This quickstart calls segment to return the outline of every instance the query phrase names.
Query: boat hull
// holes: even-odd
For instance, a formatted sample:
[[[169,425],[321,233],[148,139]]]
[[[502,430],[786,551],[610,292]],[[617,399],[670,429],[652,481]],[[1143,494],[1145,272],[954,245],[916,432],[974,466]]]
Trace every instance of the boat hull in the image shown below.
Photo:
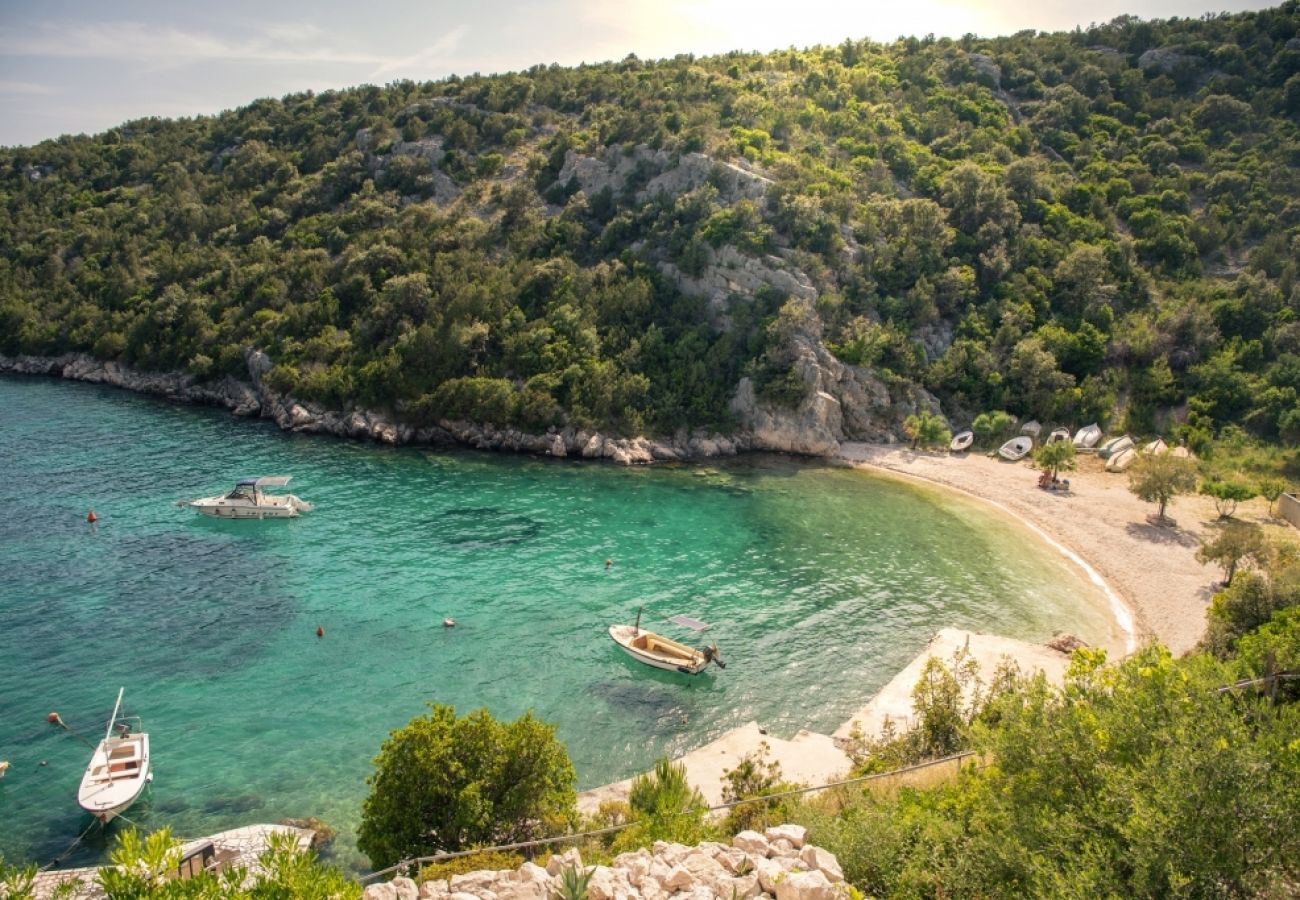
[[[709,660],[699,651],[657,634],[626,625],[612,625],[609,629],[610,636],[621,649],[635,660],[651,667],[683,674],[698,675],[708,666]]]
[[[1018,438],[1005,442],[998,450],[999,455],[1010,461],[1017,461],[1024,458],[1032,449],[1033,445],[1032,440],[1025,438]]]
[[[107,738],[98,745],[84,774],[78,792],[78,805],[104,824],[121,815],[136,802],[151,780],[149,761],[149,737],[147,733],[138,733],[120,737]]]
[[[957,452],[964,451],[970,447],[973,442],[974,436],[972,431],[966,431],[960,433],[953,438],[950,444],[950,450]]]
[[[291,518],[299,516],[299,509],[306,505],[292,495],[287,495],[282,498],[289,502],[254,504],[228,500],[224,497],[203,498],[189,503],[190,507],[207,516],[228,519],[262,519]]]

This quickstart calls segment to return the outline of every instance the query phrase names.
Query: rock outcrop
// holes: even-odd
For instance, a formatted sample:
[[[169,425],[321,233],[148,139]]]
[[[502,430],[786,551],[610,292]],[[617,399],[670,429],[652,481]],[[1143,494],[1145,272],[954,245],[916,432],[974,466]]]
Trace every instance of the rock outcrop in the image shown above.
[[[696,847],[656,841],[653,851],[641,850],[617,856],[609,866],[585,867],[576,848],[550,858],[545,868],[527,861],[515,870],[473,872],[418,884],[406,877],[387,882],[367,886],[362,900],[545,900],[556,895],[565,870],[591,873],[586,892],[590,900],[655,900],[675,896],[697,900],[749,900],[845,900],[851,894],[835,855],[806,843],[806,829],[796,825],[785,825],[760,833],[749,831],[738,833],[729,845],[709,841]]]

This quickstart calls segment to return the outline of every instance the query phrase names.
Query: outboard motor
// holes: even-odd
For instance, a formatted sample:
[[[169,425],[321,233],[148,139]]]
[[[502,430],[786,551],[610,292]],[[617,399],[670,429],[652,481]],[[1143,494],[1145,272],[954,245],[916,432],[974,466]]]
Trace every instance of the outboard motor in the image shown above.
[[[712,662],[722,669],[726,669],[726,664],[721,657],[716,644],[713,644],[703,648],[702,653],[707,662]]]

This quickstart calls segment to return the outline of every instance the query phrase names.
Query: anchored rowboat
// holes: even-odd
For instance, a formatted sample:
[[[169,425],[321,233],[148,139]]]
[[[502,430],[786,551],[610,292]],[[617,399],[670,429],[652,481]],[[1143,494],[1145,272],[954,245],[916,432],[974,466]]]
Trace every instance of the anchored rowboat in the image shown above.
[[[140,722],[138,717],[118,718],[124,689],[120,689],[113,712],[109,719],[104,739],[97,746],[85,771],[78,792],[78,804],[104,824],[127,810],[138,798],[152,778],[149,767],[149,735],[139,730]]]
[[[695,648],[639,627],[641,614],[638,610],[636,625],[614,624],[608,630],[611,637],[623,650],[639,662],[660,669],[694,675],[699,674],[712,662],[725,669],[725,664],[717,650],[716,644],[700,649]],[[700,632],[709,626],[704,623],[681,616],[670,619]]]

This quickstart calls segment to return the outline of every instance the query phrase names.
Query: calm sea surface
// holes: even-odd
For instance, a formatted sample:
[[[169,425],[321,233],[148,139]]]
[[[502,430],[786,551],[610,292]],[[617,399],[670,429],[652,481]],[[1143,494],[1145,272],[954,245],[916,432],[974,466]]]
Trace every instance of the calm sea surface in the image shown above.
[[[45,719],[55,709],[70,726],[97,741],[119,686],[151,735],[155,782],[130,819],[187,837],[288,816],[319,816],[339,829],[335,860],[362,868],[352,842],[372,758],[386,735],[435,701],[512,718],[529,709],[558,726],[585,789],[644,770],[659,754],[682,754],[751,719],[786,737],[803,727],[833,730],[908,661],[940,626],[953,625],[1038,640],[1064,629],[1096,642],[1114,640],[1104,598],[1066,561],[1019,527],[972,501],[844,469],[768,457],[706,467],[628,468],[497,455],[390,448],[285,433],[220,411],[171,405],[105,387],[4,376],[0,381],[0,754],[13,765],[0,784],[0,851],[8,861],[49,861],[87,827],[74,795],[90,750]],[[642,668],[617,650],[604,631],[610,623],[631,621],[642,604],[647,625],[682,612],[711,623],[729,668],[693,679]],[[215,522],[174,502],[223,491],[242,475],[292,474],[291,490],[316,504],[316,511],[293,521]],[[65,864],[102,861],[105,840],[93,834]]]

